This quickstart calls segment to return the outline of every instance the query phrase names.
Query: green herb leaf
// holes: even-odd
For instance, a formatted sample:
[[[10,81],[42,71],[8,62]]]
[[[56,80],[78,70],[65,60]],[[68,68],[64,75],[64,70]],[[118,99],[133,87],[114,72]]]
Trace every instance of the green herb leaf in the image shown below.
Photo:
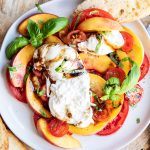
[[[30,39],[30,43],[33,45],[31,46],[38,47],[41,45],[42,45],[43,41],[43,34],[42,34],[38,25],[39,24],[37,24],[33,21],[29,19],[27,27],[28,32],[31,38]]]
[[[96,46],[95,52],[98,53],[100,46],[101,48],[101,44],[102,36],[99,34],[96,35],[96,36],[99,42],[98,43]]]
[[[48,20],[45,24],[44,24],[42,29],[43,37],[46,38],[46,37],[56,33],[65,28],[68,24],[68,19],[64,17],[60,17],[58,18]]]
[[[17,70],[17,68],[15,67],[8,66],[9,71],[14,72],[18,71]]]
[[[9,59],[11,59],[18,51],[20,49],[28,44],[29,44],[29,40],[27,38],[23,37],[17,37],[15,40],[10,43],[6,49],[6,57]]]
[[[73,30],[75,30],[75,29],[78,24],[80,20],[80,17],[82,12],[80,13],[79,13],[76,20],[74,25]]]
[[[119,79],[115,77],[113,77],[109,78],[106,82],[106,85],[120,85],[120,80]]]
[[[31,72],[33,68],[34,67],[28,66],[27,69],[26,73],[24,77],[24,83],[26,83],[26,81]]]
[[[42,35],[41,37],[31,37],[30,42],[32,45],[33,46],[37,48],[38,47],[42,45],[43,41]]]
[[[45,112],[41,109],[40,112],[42,116],[46,118],[47,116]]]
[[[105,95],[100,98],[100,99],[104,101],[109,99],[109,95]]]
[[[129,73],[128,74],[128,75],[124,81],[123,82],[121,86],[121,88],[119,92],[118,93],[118,94],[122,94],[125,93],[133,88],[137,83],[139,79],[140,75],[140,67],[134,62],[132,67]]]
[[[108,55],[113,62],[118,66],[120,62],[119,58],[116,52],[113,52],[109,54]]]
[[[44,12],[43,11],[39,3],[35,4],[35,5],[40,12]]]
[[[104,86],[103,91],[105,94],[102,98],[101,96],[101,100],[106,100],[111,99],[113,101],[120,99],[119,98],[118,92],[120,91],[120,83],[119,79],[115,77],[112,77],[106,81],[106,85]]]
[[[141,123],[140,122],[140,118],[137,118],[136,121],[137,124]]]
[[[36,90],[37,95],[39,96],[43,96],[45,94],[45,90],[38,90],[40,89]]]

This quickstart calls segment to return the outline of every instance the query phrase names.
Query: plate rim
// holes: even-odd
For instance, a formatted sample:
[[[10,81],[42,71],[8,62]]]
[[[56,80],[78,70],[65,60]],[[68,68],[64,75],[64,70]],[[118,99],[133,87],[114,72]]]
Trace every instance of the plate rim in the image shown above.
[[[4,121],[12,132],[13,132],[16,137],[17,137],[22,141],[28,145],[33,148],[36,148],[37,150],[37,147],[35,143],[31,141],[32,142],[28,143],[28,140],[19,134],[17,130],[13,124],[11,125],[8,118],[6,113],[0,109],[0,113],[2,118],[3,118]],[[3,46],[6,40],[6,38],[9,34],[9,31],[16,22],[18,22],[19,19],[20,21],[20,19],[25,17],[25,18],[31,13],[37,9],[36,7],[35,7],[31,9],[26,12],[17,18],[8,29],[2,41],[1,48],[2,50],[4,46]],[[150,117],[149,120],[148,119],[146,123],[145,121],[145,127],[144,125],[140,132],[137,133],[135,137],[130,140],[122,145],[123,146],[118,147],[118,149],[121,149],[128,145],[132,142],[143,133],[143,131],[147,128],[150,123]],[[147,39],[150,41],[150,37],[145,27],[141,21],[140,20],[136,20],[138,21],[134,21],[136,22],[140,25],[143,30],[143,31],[145,34]],[[47,5],[49,4],[47,3],[53,3],[61,1],[62,0],[53,0],[49,1],[45,3],[41,4],[41,7],[43,7]],[[0,58],[2,54],[2,53],[0,50]]]

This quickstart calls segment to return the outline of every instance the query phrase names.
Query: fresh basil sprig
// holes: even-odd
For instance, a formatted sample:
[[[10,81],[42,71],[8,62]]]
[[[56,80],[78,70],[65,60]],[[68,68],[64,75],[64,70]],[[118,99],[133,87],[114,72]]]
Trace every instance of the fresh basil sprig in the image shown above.
[[[43,26],[42,31],[44,39],[45,38],[53,34],[54,34],[63,29],[68,25],[68,19],[64,17],[58,17],[60,18],[56,18],[48,20]]]
[[[6,50],[6,56],[9,60],[10,59],[18,52],[18,50],[30,43],[32,44],[32,46],[36,47],[36,48],[42,45],[44,38],[46,38],[46,37],[56,33],[63,29],[64,28],[68,25],[68,19],[64,17],[60,17],[60,18],[51,19],[44,23],[43,22],[43,27],[44,28],[40,29],[37,23],[29,19],[27,26],[28,34],[29,32],[30,39],[28,39],[24,37],[18,37],[13,41],[9,44]]]
[[[103,100],[107,100],[110,99],[114,101],[114,100],[118,100],[119,98],[118,92],[120,91],[120,83],[119,79],[115,77],[112,77],[106,81],[106,85],[104,86],[103,91],[103,92],[106,94],[99,99]]]
[[[140,67],[136,63],[129,59],[132,64],[132,67],[124,81],[123,81],[121,86],[119,80],[120,79],[113,77],[112,77],[106,81],[106,85],[105,85],[103,90],[105,94],[105,95],[101,97],[101,100],[106,100],[108,99],[115,100],[119,99],[119,95],[123,94],[132,89],[138,82],[140,75]]]
[[[29,40],[27,38],[23,37],[17,37],[15,40],[10,43],[6,49],[6,53],[5,51],[6,55],[6,57],[9,59],[13,58],[11,57],[13,56],[17,53],[19,49],[27,45],[28,43],[29,45]]]

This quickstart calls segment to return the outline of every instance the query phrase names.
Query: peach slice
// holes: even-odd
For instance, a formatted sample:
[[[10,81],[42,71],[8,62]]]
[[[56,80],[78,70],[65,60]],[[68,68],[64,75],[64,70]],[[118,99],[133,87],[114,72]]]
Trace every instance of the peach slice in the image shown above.
[[[44,13],[38,13],[40,14],[35,14],[27,18],[20,23],[18,27],[18,31],[21,35],[26,36],[28,35],[27,30],[27,26],[29,18],[30,19],[37,23],[39,26],[41,28],[43,24],[44,23],[48,20],[53,18],[57,18],[57,16],[52,14]]]
[[[34,50],[35,48],[30,45],[28,45],[26,46],[19,51],[15,57],[12,62],[12,67],[15,67],[16,70],[11,73],[10,74],[10,80],[13,86],[16,87],[23,87],[24,76],[26,72],[26,69],[27,65],[32,58],[33,56]]]
[[[123,61],[121,62],[122,66],[121,67],[124,71],[126,75],[127,75],[131,68],[131,64],[130,64],[129,60],[125,60],[127,61]],[[116,53],[119,58],[119,60],[121,60],[128,57],[128,55],[124,52],[120,50],[117,50]]]
[[[92,32],[105,31],[120,30],[120,31],[124,29],[123,28],[119,23],[119,22],[106,18],[98,17],[93,17],[88,19],[87,19],[81,23],[79,25],[77,28],[79,30],[86,32]]]
[[[81,59],[82,60],[84,65],[86,69],[93,69],[101,73],[104,73],[108,69],[112,67],[115,67],[116,66],[111,60],[108,56],[104,55],[102,56],[98,56],[87,53],[80,53],[79,55]]]
[[[27,79],[26,84],[26,95],[27,101],[29,105],[33,110],[34,112],[42,116],[42,117],[49,118],[51,117],[51,115],[49,111],[43,107],[43,105],[39,97],[33,92],[34,88],[32,82],[30,78],[30,75]]]
[[[48,37],[47,37],[44,42],[46,44],[51,44],[49,45],[58,44],[63,45],[64,43],[56,36],[52,35]]]
[[[73,133],[73,134],[88,135],[94,134],[100,131],[101,130],[110,122],[118,115],[122,107],[122,106],[124,99],[124,95],[120,96],[121,105],[118,107],[113,109],[111,114],[108,120],[107,121],[99,122],[98,122],[94,124],[90,124],[88,127],[84,128],[79,128],[73,125],[69,125],[69,132]]]
[[[106,82],[103,78],[98,75],[90,73],[89,75],[90,77],[90,87],[93,92],[100,97],[103,95],[103,89],[106,83]]]
[[[37,124],[37,128],[40,134],[49,142],[57,146],[64,148],[79,148],[80,146],[80,142],[74,138],[70,135],[65,135],[61,137],[56,137],[52,135],[49,131],[47,125],[48,127],[48,124],[45,119],[42,119],[42,118],[38,120]]]

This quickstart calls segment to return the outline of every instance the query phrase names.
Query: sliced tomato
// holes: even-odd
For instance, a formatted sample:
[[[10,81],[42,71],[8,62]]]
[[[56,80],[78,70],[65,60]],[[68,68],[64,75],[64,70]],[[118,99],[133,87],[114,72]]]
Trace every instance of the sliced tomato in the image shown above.
[[[122,51],[127,52],[131,51],[133,47],[133,42],[134,44],[133,39],[132,34],[131,36],[128,32],[122,31],[121,30],[122,37],[123,35],[124,43],[124,44],[122,48]]]
[[[112,15],[105,11],[101,9],[95,8],[89,8],[91,9],[87,9],[81,12],[72,19],[71,28],[71,30],[74,30],[77,26],[79,24],[85,20],[89,18],[96,17],[101,17],[108,18],[114,20],[115,20],[112,16]]]
[[[25,87],[21,88],[14,87],[11,83],[10,78],[9,72],[7,69],[6,74],[8,86],[9,89],[12,94],[15,98],[21,102],[26,103],[27,103],[25,89]]]
[[[108,80],[109,78],[114,77],[119,78],[121,84],[124,80],[125,79],[125,75],[126,76],[124,71],[120,68],[112,68],[108,70],[105,75],[105,79]]]
[[[74,45],[78,43],[86,40],[86,34],[83,32],[79,30],[73,30],[75,31],[71,31],[70,34],[69,32],[66,38],[66,44],[74,44]]]
[[[143,62],[140,68],[141,74],[140,79],[139,77],[139,81],[143,79],[148,72],[150,67],[149,60],[146,54],[145,53]]]
[[[127,92],[126,91],[125,98],[130,102],[128,103],[132,106],[138,103],[141,99],[143,95],[143,91],[144,91],[142,87],[138,84],[135,86],[136,87],[131,90]]]
[[[104,136],[109,135],[119,130],[122,126],[127,116],[129,109],[129,105],[127,100],[124,100],[124,102],[122,108],[120,112],[115,119],[104,128],[104,129],[97,133],[97,135]]]
[[[51,120],[50,121],[48,124],[48,129],[52,135],[57,137],[61,137],[68,133],[69,127],[69,125],[67,123],[57,119],[58,118],[54,118]]]

